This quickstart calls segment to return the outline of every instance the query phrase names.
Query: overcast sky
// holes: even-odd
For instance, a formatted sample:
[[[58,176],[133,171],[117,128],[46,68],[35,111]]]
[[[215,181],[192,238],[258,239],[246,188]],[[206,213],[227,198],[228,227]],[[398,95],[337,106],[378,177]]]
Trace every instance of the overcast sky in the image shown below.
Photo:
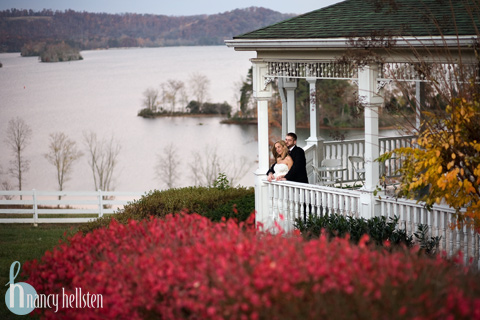
[[[0,11],[13,8],[20,9],[31,9],[35,11],[39,11],[43,9],[50,9],[63,11],[69,9],[76,11],[98,12],[111,13],[128,13],[157,14],[178,16],[183,15],[212,14],[220,13],[233,10],[239,8],[245,8],[253,6],[268,8],[283,13],[290,13],[301,14],[325,7],[343,1],[341,0],[244,0],[239,1],[219,0],[109,0],[0,0]]]

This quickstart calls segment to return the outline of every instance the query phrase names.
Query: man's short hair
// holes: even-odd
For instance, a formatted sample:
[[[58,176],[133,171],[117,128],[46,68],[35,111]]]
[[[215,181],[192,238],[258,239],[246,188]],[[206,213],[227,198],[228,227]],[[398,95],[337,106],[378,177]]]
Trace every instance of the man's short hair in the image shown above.
[[[297,135],[294,133],[293,132],[289,132],[288,134],[287,132],[287,136],[288,136],[292,137],[294,141],[297,141]]]

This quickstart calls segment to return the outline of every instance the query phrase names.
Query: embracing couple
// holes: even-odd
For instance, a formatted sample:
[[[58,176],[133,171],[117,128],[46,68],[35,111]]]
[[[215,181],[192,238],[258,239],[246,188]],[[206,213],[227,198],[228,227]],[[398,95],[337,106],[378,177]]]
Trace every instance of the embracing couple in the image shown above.
[[[306,183],[308,183],[308,180],[306,168],[306,159],[304,150],[296,145],[297,137],[295,133],[288,133],[286,136],[285,141],[280,140],[275,143],[272,149],[273,156],[276,161],[267,172],[267,179],[269,182],[274,180],[279,181],[286,181],[284,180]]]

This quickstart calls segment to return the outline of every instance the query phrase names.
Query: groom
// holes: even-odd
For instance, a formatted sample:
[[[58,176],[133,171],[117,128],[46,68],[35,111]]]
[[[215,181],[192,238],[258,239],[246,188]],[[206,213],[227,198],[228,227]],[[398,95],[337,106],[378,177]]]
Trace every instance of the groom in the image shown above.
[[[285,142],[290,151],[289,153],[293,160],[293,164],[288,173],[282,178],[277,180],[285,180],[299,182],[304,183],[308,183],[308,180],[306,168],[306,159],[304,150],[296,145],[297,139],[297,135],[291,132],[286,135]],[[268,182],[274,180],[273,176],[274,170],[274,164],[267,172]]]

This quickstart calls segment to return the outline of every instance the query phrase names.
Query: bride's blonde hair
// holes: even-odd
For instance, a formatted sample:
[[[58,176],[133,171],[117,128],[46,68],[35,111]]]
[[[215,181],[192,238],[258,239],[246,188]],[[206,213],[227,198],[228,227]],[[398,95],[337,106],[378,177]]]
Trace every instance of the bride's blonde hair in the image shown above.
[[[272,148],[272,153],[275,159],[276,159],[279,157],[281,157],[282,161],[288,154],[288,149],[285,142],[283,140],[279,140],[275,142]],[[278,142],[283,148],[283,152],[280,154],[278,154],[275,147]]]

